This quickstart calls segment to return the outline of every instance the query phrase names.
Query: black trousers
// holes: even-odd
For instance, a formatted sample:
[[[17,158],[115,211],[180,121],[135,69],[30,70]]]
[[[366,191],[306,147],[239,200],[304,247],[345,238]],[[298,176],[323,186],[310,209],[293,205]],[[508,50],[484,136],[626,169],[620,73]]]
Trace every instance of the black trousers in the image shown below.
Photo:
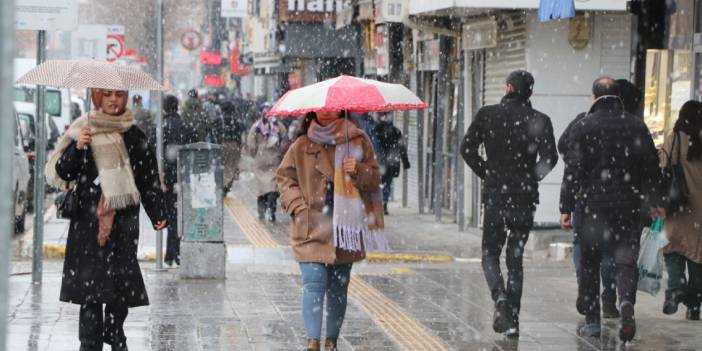
[[[262,217],[266,209],[270,209],[272,215],[275,215],[277,204],[277,199],[279,196],[279,192],[269,192],[264,194],[257,197],[257,203],[259,216]]]
[[[180,239],[178,235],[178,225],[177,202],[177,195],[174,191],[169,191],[164,193],[165,202],[168,226],[167,233],[166,252],[164,261],[169,262],[175,261],[176,263],[180,264]]]
[[[79,319],[79,337],[81,344],[81,351],[98,351],[102,350],[103,342],[112,345],[112,350],[127,350],[126,337],[124,333],[123,325],[128,313],[128,307],[118,302],[105,305],[103,318],[103,303],[92,302],[81,305]]]
[[[640,211],[636,209],[586,209],[582,218],[580,239],[582,247],[582,268],[579,279],[579,290],[577,308],[580,313],[585,315],[589,322],[599,320],[600,312],[600,265],[604,254],[614,258],[616,286],[621,302],[629,302],[635,305],[638,280],[637,260],[639,251],[640,237]]]
[[[490,289],[493,301],[503,298],[506,298],[511,309],[514,321],[518,323],[518,317],[521,306],[521,302],[523,282],[523,249],[528,239],[529,233],[533,225],[534,207],[529,205],[521,206],[505,206],[485,205],[482,245],[482,266],[487,283]],[[500,267],[500,255],[506,242],[506,263],[508,271],[508,278],[506,287]]]

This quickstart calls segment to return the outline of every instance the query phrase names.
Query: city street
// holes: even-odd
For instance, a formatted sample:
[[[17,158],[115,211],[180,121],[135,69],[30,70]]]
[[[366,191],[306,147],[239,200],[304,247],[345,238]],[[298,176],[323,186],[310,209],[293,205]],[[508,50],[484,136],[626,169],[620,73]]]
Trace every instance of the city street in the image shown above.
[[[520,341],[505,339],[492,331],[492,304],[481,270],[479,256],[480,236],[474,231],[457,233],[452,225],[434,223],[430,216],[422,216],[392,204],[386,225],[394,252],[389,255],[375,255],[371,261],[354,265],[349,307],[340,342],[340,350],[616,350],[619,346],[616,320],[606,321],[601,339],[584,339],[576,335],[577,326],[585,320],[574,311],[576,284],[571,261],[549,261],[543,252],[527,250],[525,286]],[[261,224],[254,217],[254,197],[250,190],[251,174],[245,173],[225,203],[224,235],[228,248],[226,281],[180,280],[177,269],[156,270],[153,260],[153,232],[142,230],[140,254],[151,306],[131,309],[125,325],[130,350],[299,350],[305,344],[301,313],[301,281],[298,267],[287,244],[287,219],[281,214],[279,224]],[[56,258],[46,260],[42,286],[32,286],[29,272],[32,262],[25,259],[13,261],[13,274],[10,278],[9,350],[77,350],[78,306],[58,301],[62,262]],[[662,295],[653,298],[640,292],[637,314],[638,330],[636,339],[627,346],[626,350],[696,350],[702,342],[698,322],[685,321],[683,315],[665,316],[661,313]],[[61,231],[61,220],[48,219],[47,231]],[[400,253],[405,253],[405,261],[397,261]]]

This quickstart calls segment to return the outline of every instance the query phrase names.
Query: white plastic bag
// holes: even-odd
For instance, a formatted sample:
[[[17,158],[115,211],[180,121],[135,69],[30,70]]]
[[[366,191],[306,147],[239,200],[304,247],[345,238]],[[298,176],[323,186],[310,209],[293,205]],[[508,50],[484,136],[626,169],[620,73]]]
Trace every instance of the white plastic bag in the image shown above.
[[[642,232],[640,250],[637,264],[639,272],[638,290],[649,293],[654,296],[660,291],[663,272],[665,266],[662,252],[662,248],[668,244],[668,241],[664,234],[663,227],[664,229],[663,220],[660,216],[651,226],[643,229]]]

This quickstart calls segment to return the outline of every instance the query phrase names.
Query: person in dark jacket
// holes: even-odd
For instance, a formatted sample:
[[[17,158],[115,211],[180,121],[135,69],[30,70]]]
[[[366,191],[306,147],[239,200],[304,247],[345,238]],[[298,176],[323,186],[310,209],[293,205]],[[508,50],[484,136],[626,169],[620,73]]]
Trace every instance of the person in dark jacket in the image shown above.
[[[211,140],[212,132],[210,117],[199,100],[197,91],[195,89],[191,89],[188,93],[188,97],[181,110],[183,121],[196,131],[195,138],[195,142],[207,142]]]
[[[484,220],[482,250],[482,267],[495,304],[493,328],[498,333],[505,332],[507,336],[515,337],[519,336],[519,323],[523,278],[523,249],[533,224],[534,212],[539,200],[538,184],[555,166],[558,159],[552,125],[548,116],[532,108],[530,102],[534,81],[532,75],[525,71],[514,71],[507,78],[507,93],[499,104],[486,106],[478,111],[461,144],[461,154],[468,165],[483,181],[482,199],[484,207]],[[508,270],[508,278],[506,288],[500,268],[499,258],[506,241],[507,247],[506,259]],[[484,160],[478,152],[482,144],[488,157]]]
[[[140,204],[144,207],[156,230],[167,228],[167,222],[163,207],[163,197],[159,184],[155,154],[145,134],[137,126],[132,112],[126,108],[127,91],[93,89],[93,102],[97,109],[75,121],[52,154],[45,168],[47,179],[54,186],[66,188],[70,182],[74,187],[73,193],[75,207],[72,211],[67,242],[60,296],[61,301],[80,304],[79,327],[80,351],[102,350],[103,343],[112,344],[112,350],[128,350],[123,326],[129,307],[146,306],[149,302],[137,257]]]
[[[373,127],[371,140],[374,140],[377,145],[377,156],[378,162],[381,168],[381,179],[384,210],[385,215],[389,215],[387,205],[391,194],[393,179],[399,176],[401,164],[405,170],[410,167],[407,151],[401,131],[395,127],[387,113],[383,113],[380,117],[380,121]]]
[[[643,196],[648,193],[650,199],[656,199],[659,192],[659,173],[657,153],[648,129],[641,119],[624,111],[617,84],[610,77],[597,79],[593,86],[594,101],[586,116],[574,125],[569,133],[567,151],[564,159],[566,164],[560,196],[561,226],[564,230],[572,230],[571,216],[578,201],[582,201],[585,215],[581,218],[579,238],[582,246],[581,271],[576,309],[586,316],[586,323],[578,331],[585,336],[600,336],[600,321],[599,276],[602,253],[606,249],[615,259],[616,283],[620,301],[619,307],[621,318],[619,337],[624,342],[632,340],[636,330],[634,314],[638,276],[637,263],[640,234],[640,209]],[[651,212],[657,216],[659,209]]]
[[[601,295],[602,309],[602,317],[607,319],[612,318],[619,318],[619,312],[616,305],[617,297],[616,291],[615,268],[615,260],[608,250],[603,251],[600,269],[600,274],[602,281],[602,291]],[[577,201],[575,205],[572,217],[573,234],[573,260],[575,267],[577,280],[579,279],[582,269],[581,261],[582,253],[582,247],[580,243],[579,234],[582,229],[580,224],[585,213],[583,201]],[[577,115],[575,119],[567,126],[558,141],[558,152],[564,157],[568,151],[568,136],[575,125],[588,115],[584,112]]]
[[[233,182],[239,178],[239,163],[241,156],[244,135],[246,132],[246,127],[243,114],[239,114],[236,104],[226,100],[221,106],[222,116],[221,140],[220,141],[223,147],[224,177],[224,192],[225,196],[229,191]]]
[[[177,165],[178,149],[184,145],[195,142],[196,138],[196,131],[186,124],[178,113],[179,101],[174,95],[168,95],[164,98],[163,107],[164,112],[163,127],[163,141],[164,159],[162,181],[162,189],[164,192],[166,213],[170,224],[168,229],[166,251],[164,262],[169,266],[175,264],[180,265],[180,237],[178,236],[177,215],[177,192],[178,186]],[[156,142],[155,130],[150,137],[154,146]]]

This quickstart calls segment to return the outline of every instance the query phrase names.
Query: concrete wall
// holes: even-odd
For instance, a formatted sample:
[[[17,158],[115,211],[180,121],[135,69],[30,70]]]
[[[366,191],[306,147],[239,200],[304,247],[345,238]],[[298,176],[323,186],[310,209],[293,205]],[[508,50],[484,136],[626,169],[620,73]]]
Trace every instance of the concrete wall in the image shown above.
[[[579,113],[588,109],[591,101],[591,85],[596,78],[603,75],[610,75],[614,78],[628,78],[628,70],[630,59],[630,17],[626,14],[614,14],[590,13],[594,16],[592,37],[586,48],[579,50],[573,49],[568,42],[569,27],[567,21],[557,21],[545,23],[538,23],[535,12],[528,14],[527,68],[534,76],[536,81],[532,101],[534,107],[550,116],[553,124],[557,140],[570,121]],[[558,203],[564,163],[560,160],[555,170],[545,178],[540,185],[540,205],[537,210],[536,221],[543,223],[557,223],[559,218]]]

